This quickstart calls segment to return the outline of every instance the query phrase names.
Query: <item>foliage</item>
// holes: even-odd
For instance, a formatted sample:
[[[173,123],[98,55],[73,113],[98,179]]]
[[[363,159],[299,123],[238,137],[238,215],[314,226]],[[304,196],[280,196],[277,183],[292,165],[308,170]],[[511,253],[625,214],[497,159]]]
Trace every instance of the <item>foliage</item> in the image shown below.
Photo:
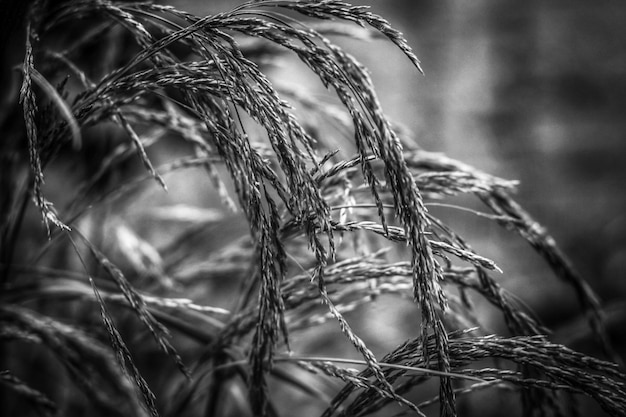
[[[573,287],[592,328],[611,356],[597,296],[575,272],[546,231],[510,197],[516,183],[493,177],[446,156],[422,150],[408,132],[390,122],[383,112],[366,69],[332,40],[343,35],[369,40],[381,36],[401,50],[420,72],[419,62],[400,33],[366,8],[335,0],[250,1],[226,12],[200,17],[159,4],[92,0],[51,2],[34,1],[28,13],[19,98],[21,117],[4,119],[2,148],[1,269],[3,286],[0,318],[5,354],[2,383],[24,399],[11,402],[44,415],[66,414],[71,410],[106,415],[279,415],[287,386],[316,398],[323,415],[368,415],[401,404],[402,411],[424,416],[426,406],[436,403],[442,416],[457,416],[457,399],[477,391],[507,387],[518,393],[526,415],[563,413],[562,407],[580,393],[593,399],[611,416],[626,413],[626,377],[615,364],[587,356],[550,342],[545,330],[497,281],[498,265],[473,250],[465,240],[429,211],[454,195],[475,195],[492,213],[475,212],[522,236],[545,258],[557,277]],[[415,336],[379,359],[348,319],[350,311],[369,308],[382,295],[415,300]],[[170,178],[183,171],[187,188],[201,190],[200,182],[210,181],[223,204],[219,209],[176,204],[140,208],[150,229],[142,233],[129,221],[132,204],[145,204],[144,193],[166,188]],[[292,348],[300,335],[314,333],[327,321],[333,320],[361,358],[310,356]],[[271,79],[272,65],[295,55],[337,99],[318,99],[303,88]],[[500,336],[484,335],[469,295],[485,299],[501,313],[511,334]],[[216,225],[241,222],[240,210],[250,233],[215,236]],[[69,170],[57,201],[48,198],[46,180],[54,182],[61,168]],[[439,381],[437,397],[417,404],[416,394],[432,380]],[[37,382],[28,371],[34,356],[47,364],[47,370]],[[326,377],[346,383],[330,399]],[[37,207],[49,239],[38,229],[31,208]]]

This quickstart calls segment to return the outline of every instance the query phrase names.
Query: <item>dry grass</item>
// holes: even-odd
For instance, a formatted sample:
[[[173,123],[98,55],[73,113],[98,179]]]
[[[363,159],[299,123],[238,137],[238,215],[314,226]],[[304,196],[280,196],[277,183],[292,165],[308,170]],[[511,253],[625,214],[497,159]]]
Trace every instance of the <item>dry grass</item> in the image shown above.
[[[279,415],[285,393],[276,384],[294,388],[314,398],[322,415],[369,415],[399,403],[405,412],[423,415],[427,406],[438,403],[440,416],[457,416],[457,398],[506,386],[518,393],[524,415],[563,415],[562,407],[576,395],[589,396],[613,417],[626,414],[626,377],[617,366],[549,342],[545,329],[499,285],[497,263],[475,252],[461,236],[426,209],[459,194],[475,195],[492,213],[477,213],[522,236],[543,256],[557,277],[573,287],[593,332],[613,361],[617,361],[604,332],[600,303],[589,286],[579,277],[549,235],[510,197],[516,183],[490,176],[460,162],[419,148],[409,133],[391,123],[382,111],[367,70],[329,36],[382,37],[401,50],[420,72],[418,60],[399,32],[366,8],[339,1],[251,1],[226,12],[200,17],[159,4],[81,0],[52,2],[34,1],[28,16],[19,98],[25,127],[5,121],[2,133],[15,139],[2,142],[1,269],[3,286],[0,317],[5,356],[2,383],[24,399],[9,404],[46,415],[74,413],[109,415]],[[370,306],[381,294],[414,300],[416,306],[415,337],[378,359],[345,313]],[[125,210],[147,192],[158,193],[148,181],[166,190],[169,176],[187,171],[191,189],[202,179],[213,185],[223,209],[195,208],[180,204],[142,211],[149,219],[151,239],[134,230]],[[278,63],[286,54],[296,55],[337,99],[336,105],[313,97],[297,86],[281,86],[269,77],[265,62]],[[313,333],[327,321],[334,321],[361,359],[302,355],[290,347],[300,334]],[[510,337],[483,335],[468,295],[472,293],[488,301],[503,315]],[[62,204],[54,207],[43,186],[53,168],[69,163],[68,155],[82,167],[62,180]],[[310,384],[306,373],[345,382],[344,388],[328,397],[329,388]],[[186,153],[156,164],[153,149],[173,143]],[[216,235],[214,228],[229,221],[246,222],[249,233]],[[438,397],[417,404],[415,395],[431,379],[439,382]],[[31,381],[29,357],[53,363],[38,381]],[[38,221],[29,214],[30,199],[38,209],[49,239],[34,230]],[[334,149],[338,143],[357,151],[349,158]],[[240,210],[244,220],[227,213]]]

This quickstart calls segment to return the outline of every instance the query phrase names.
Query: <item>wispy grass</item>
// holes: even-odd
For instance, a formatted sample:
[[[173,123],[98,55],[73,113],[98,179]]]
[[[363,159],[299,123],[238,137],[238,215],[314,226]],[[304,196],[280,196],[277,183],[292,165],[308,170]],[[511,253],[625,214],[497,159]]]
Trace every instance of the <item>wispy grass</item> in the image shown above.
[[[3,167],[3,194],[0,256],[3,285],[0,312],[2,341],[7,343],[2,381],[44,415],[74,411],[107,415],[279,415],[284,392],[274,382],[297,389],[318,400],[321,415],[369,415],[399,403],[408,412],[423,416],[427,406],[438,403],[441,416],[457,416],[456,398],[506,385],[519,392],[525,415],[560,413],[559,406],[572,394],[589,396],[614,417],[626,413],[625,375],[615,364],[586,356],[550,342],[545,328],[491,275],[503,273],[495,261],[475,252],[467,241],[427,209],[430,204],[468,210],[445,202],[451,195],[472,194],[493,213],[473,212],[521,235],[547,261],[557,277],[574,288],[591,327],[612,361],[620,361],[607,340],[599,299],[569,263],[545,229],[510,197],[516,182],[496,178],[443,155],[421,150],[409,135],[385,116],[366,68],[329,38],[334,35],[384,39],[402,51],[420,74],[420,63],[400,32],[367,8],[340,1],[250,1],[228,11],[201,17],[164,5],[96,0],[34,2],[28,15],[20,97],[25,128],[2,131],[24,140],[27,146],[2,142],[3,159],[18,161]],[[417,309],[413,337],[379,359],[346,313],[371,306],[381,294],[413,300]],[[164,194],[171,174],[187,172],[187,188],[202,180],[213,185],[224,212],[178,204],[143,210],[144,217],[153,212],[145,238],[124,218],[147,191]],[[29,387],[28,358],[10,344],[29,343],[53,352],[74,385],[59,394]],[[264,63],[280,61],[287,54],[296,55],[340,103],[331,105],[296,86],[285,86],[273,80]],[[331,320],[361,358],[307,356],[294,351],[299,334],[314,332]],[[504,319],[511,337],[468,334],[467,327],[482,327],[468,296],[470,291],[494,306]],[[67,156],[84,163],[83,175],[70,173],[58,208],[44,187],[48,167],[67,163]],[[346,383],[332,398],[283,368],[287,364]],[[50,239],[27,237],[23,222],[34,222],[26,213],[31,198],[40,212]],[[214,233],[227,219],[247,225],[247,235],[228,237]],[[430,380],[439,380],[437,397],[418,404],[412,398]],[[116,63],[103,71],[93,56]],[[333,148],[343,144],[357,152],[352,156]],[[167,158],[168,146],[176,146],[182,153]],[[85,399],[73,399],[73,390],[85,392]],[[16,186],[27,171],[28,187]],[[159,184],[158,192],[147,185],[147,179]],[[321,136],[314,124],[329,126]],[[168,237],[150,240],[161,229]],[[79,37],[58,35],[79,30]]]

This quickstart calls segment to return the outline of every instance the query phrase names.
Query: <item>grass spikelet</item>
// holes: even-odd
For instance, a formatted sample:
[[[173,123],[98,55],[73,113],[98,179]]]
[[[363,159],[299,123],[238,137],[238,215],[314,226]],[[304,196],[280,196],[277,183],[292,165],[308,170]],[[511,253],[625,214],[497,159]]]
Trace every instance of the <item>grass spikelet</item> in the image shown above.
[[[626,387],[626,380],[617,365],[592,358],[573,351],[563,346],[546,342],[545,338],[538,336],[533,337],[518,337],[505,339],[494,337],[467,340],[459,339],[453,349],[459,349],[452,355],[460,360],[468,359],[475,360],[485,357],[499,357],[535,368],[551,381],[555,381],[581,391],[595,399],[609,414],[617,416],[626,411],[625,391]],[[469,348],[470,343],[473,347]]]
[[[450,339],[450,361],[451,367],[461,373],[481,378],[491,383],[480,386],[484,388],[493,387],[493,382],[497,380],[527,389],[561,390],[567,392],[582,392],[596,399],[601,406],[611,415],[619,415],[625,407],[622,392],[625,386],[624,376],[614,364],[587,357],[572,351],[561,345],[547,343],[543,336],[504,338],[490,336],[482,337],[460,337],[456,336]],[[468,364],[487,358],[497,358],[509,360],[515,363],[529,366],[539,372],[540,378],[530,379],[517,372],[498,369],[484,369],[478,370],[462,368]],[[420,338],[405,343],[383,359],[384,362],[404,364],[410,366],[420,366],[429,362],[421,355]],[[335,407],[347,399],[352,385],[348,385],[334,400]],[[430,337],[426,343],[435,345],[434,337]],[[367,370],[359,374],[367,377],[371,373]],[[583,362],[575,363],[579,358]],[[583,379],[577,381],[578,376]]]
[[[163,352],[172,358],[176,363],[182,373],[187,376],[188,372],[180,356],[168,340],[169,335],[166,328],[157,321],[147,309],[144,301],[128,281],[120,270],[113,264],[87,239],[80,235],[83,241],[94,257],[109,277],[118,287],[126,299],[129,305],[139,318],[149,330]]]
[[[303,1],[299,2],[283,1],[275,1],[270,0],[256,2],[255,6],[274,6],[283,7],[295,10],[305,15],[322,19],[337,18],[357,23],[361,25],[368,24],[385,36],[402,51],[419,71],[423,73],[419,61],[406,41],[401,33],[393,28],[386,20],[379,16],[368,11],[366,6],[354,6],[348,3],[341,1]]]
[[[329,376],[340,379],[353,386],[368,390],[370,392],[375,392],[378,396],[389,399],[398,400],[398,397],[400,403],[408,407],[418,415],[423,417],[426,415],[421,412],[419,408],[409,401],[405,399],[378,387],[377,384],[373,383],[368,379],[360,376],[358,372],[354,370],[339,367],[328,361],[312,361],[306,365],[313,367],[313,369],[318,370]],[[331,402],[331,408],[323,416],[328,416],[334,411],[335,405]]]
[[[27,29],[26,54],[23,66],[23,79],[20,91],[20,101],[23,107],[24,117],[27,135],[31,170],[33,177],[33,192],[35,201],[42,214],[43,220],[49,232],[49,222],[64,230],[70,230],[67,226],[59,220],[50,202],[45,199],[41,189],[44,182],[44,178],[42,164],[39,151],[40,145],[38,137],[36,122],[37,106],[34,93],[32,87],[33,74],[36,70],[34,68],[33,48],[32,43],[37,37],[36,33],[29,22]]]
[[[122,114],[118,112],[117,116],[119,119],[121,125],[131,139],[132,142],[135,146],[141,160],[146,168],[159,184],[167,191],[167,187],[162,177],[157,173],[148,157],[148,156],[141,140],[133,128]]]
[[[403,398],[397,395],[391,385],[387,380],[380,365],[373,354],[360,337],[357,336],[341,313],[330,299],[324,281],[321,270],[318,270],[316,274],[320,295],[323,301],[328,306],[330,314],[338,321],[342,331],[364,358],[369,369],[371,369],[377,381],[382,385],[383,395],[388,396],[400,402],[406,402]]]
[[[513,200],[507,192],[506,187],[490,187],[485,190],[476,190],[477,196],[496,214],[495,218],[499,224],[520,234],[546,261],[560,279],[572,286],[575,290],[582,306],[587,311],[592,329],[598,335],[605,350],[615,361],[622,362],[618,355],[614,352],[603,328],[603,319],[600,312],[598,297],[588,285],[573,268],[553,239],[547,232],[545,228],[537,222],[518,204]],[[484,179],[488,183],[493,183],[493,178],[463,163],[447,157],[422,151],[417,151],[406,157],[412,167],[422,167],[437,171],[451,171],[468,173],[479,179]]]
[[[266,414],[268,405],[265,377],[268,361],[270,366],[274,354],[273,350],[278,338],[278,334],[281,329],[287,343],[287,329],[284,322],[284,307],[279,288],[279,281],[284,274],[284,262],[285,254],[281,243],[272,233],[272,226],[266,224],[261,228],[259,245],[257,249],[259,262],[259,277],[261,288],[258,298],[259,309],[250,357],[252,371],[251,378],[251,386],[252,406],[254,411]],[[274,216],[276,209],[272,209]],[[271,208],[272,203],[268,200]]]
[[[586,281],[577,273],[563,254],[553,238],[547,233],[546,229],[537,222],[505,192],[500,191],[481,195],[482,200],[498,215],[503,219],[499,222],[507,228],[511,228],[521,235],[546,261],[554,271],[557,277],[573,287],[583,308],[587,313],[592,329],[599,338],[606,353],[616,362],[623,362],[614,351],[604,328],[604,322],[598,297]]]
[[[122,370],[133,379],[142,396],[145,404],[151,416],[158,417],[159,415],[155,405],[156,398],[137,368],[134,364],[132,357],[122,338],[114,324],[99,293],[94,281],[90,277],[90,282],[94,293],[100,307],[101,315],[103,321],[110,338],[112,347],[116,355],[119,364]]]
[[[72,139],[72,143],[74,150],[79,150],[81,147],[82,141],[80,129],[70,107],[51,84],[32,66],[30,69],[30,76],[32,79],[53,102],[69,126]]]

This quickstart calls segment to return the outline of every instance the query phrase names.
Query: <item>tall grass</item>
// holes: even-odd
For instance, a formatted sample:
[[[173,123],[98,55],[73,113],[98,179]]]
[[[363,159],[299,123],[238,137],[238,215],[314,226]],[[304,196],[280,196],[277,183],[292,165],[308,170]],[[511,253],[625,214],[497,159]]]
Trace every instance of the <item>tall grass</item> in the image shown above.
[[[15,71],[22,87],[5,103],[1,147],[0,261],[2,285],[0,316],[3,353],[4,411],[25,415],[287,415],[290,392],[310,398],[308,412],[324,415],[425,414],[436,403],[442,416],[457,416],[457,402],[487,389],[496,396],[504,388],[513,392],[523,415],[572,415],[576,398],[589,396],[610,416],[626,414],[626,379],[604,331],[601,306],[594,292],[572,267],[544,228],[510,197],[516,182],[499,179],[445,156],[421,149],[407,131],[391,123],[382,110],[367,69],[332,40],[340,37],[383,38],[404,53],[419,75],[420,63],[400,33],[366,8],[335,0],[249,1],[231,10],[202,17],[160,4],[97,0],[35,1],[27,12],[23,63]],[[469,211],[445,200],[466,193],[484,203],[486,212],[472,211],[525,238],[560,279],[575,289],[583,312],[611,362],[584,355],[550,341],[547,330],[499,284],[501,270],[433,214],[438,204]],[[383,355],[376,355],[354,325],[352,311],[366,311],[382,296],[414,301],[413,337]],[[327,100],[272,78],[272,66],[293,55],[330,91]],[[317,356],[303,351],[298,339],[317,333],[331,322],[358,355]],[[472,307],[479,298],[493,305],[507,325],[508,335],[488,335]],[[210,184],[215,191],[194,201],[220,200],[222,205],[199,207],[175,201],[159,206],[157,194],[168,192],[175,197]],[[432,391],[431,380],[439,386],[435,398],[423,399]]]

